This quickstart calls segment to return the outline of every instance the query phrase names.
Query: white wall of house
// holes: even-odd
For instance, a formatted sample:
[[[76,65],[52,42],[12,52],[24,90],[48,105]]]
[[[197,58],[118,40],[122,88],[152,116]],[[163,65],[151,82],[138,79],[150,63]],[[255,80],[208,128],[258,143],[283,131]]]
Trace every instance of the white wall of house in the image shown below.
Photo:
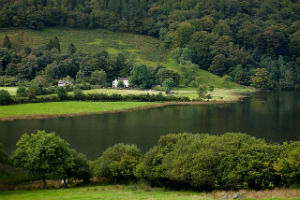
[[[122,80],[125,86],[125,87],[129,87],[129,82],[128,78],[124,79],[126,78],[122,78],[118,79],[116,77],[114,81],[112,81],[112,87],[117,88],[117,87],[119,80]]]

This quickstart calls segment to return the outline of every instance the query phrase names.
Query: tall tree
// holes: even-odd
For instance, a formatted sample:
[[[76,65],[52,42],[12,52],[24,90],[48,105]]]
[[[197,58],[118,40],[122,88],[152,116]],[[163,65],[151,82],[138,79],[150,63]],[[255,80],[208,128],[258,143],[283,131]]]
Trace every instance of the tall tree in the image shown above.
[[[6,35],[3,42],[2,47],[5,48],[11,49],[12,46],[10,40],[8,36]]]
[[[31,134],[31,137],[26,133],[22,135],[20,140],[18,141],[16,150],[11,158],[16,168],[21,168],[29,172],[31,176],[42,178],[44,183],[44,187],[47,188],[46,175],[48,173],[55,173],[59,175],[63,178],[67,176],[66,171],[74,166],[73,157],[69,148],[69,144],[54,133],[50,133],[48,134],[44,131],[37,131],[37,134]]]

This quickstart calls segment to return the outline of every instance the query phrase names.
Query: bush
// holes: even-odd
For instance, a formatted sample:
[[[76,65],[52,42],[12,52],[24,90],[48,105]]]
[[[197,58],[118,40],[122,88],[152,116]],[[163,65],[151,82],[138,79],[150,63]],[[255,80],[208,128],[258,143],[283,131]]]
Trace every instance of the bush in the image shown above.
[[[84,96],[85,97],[81,89],[77,86],[76,85],[73,91],[73,96],[75,100],[84,100]]]
[[[63,100],[67,100],[68,99],[68,95],[66,89],[63,87],[59,87],[56,89],[56,93],[59,99]]]
[[[24,86],[20,86],[20,88],[19,86],[16,92],[16,96],[19,97],[26,97],[27,96],[26,89]]]
[[[113,181],[114,180],[120,182],[127,182],[135,179],[134,175],[134,171],[136,167],[140,161],[141,157],[141,151],[136,145],[132,145],[120,143],[108,148],[105,152],[104,152],[100,158],[93,162],[92,166],[93,176],[99,176],[107,178]]]
[[[11,96],[7,90],[2,90],[4,89],[0,90],[0,105],[8,105],[13,103],[13,100]]]

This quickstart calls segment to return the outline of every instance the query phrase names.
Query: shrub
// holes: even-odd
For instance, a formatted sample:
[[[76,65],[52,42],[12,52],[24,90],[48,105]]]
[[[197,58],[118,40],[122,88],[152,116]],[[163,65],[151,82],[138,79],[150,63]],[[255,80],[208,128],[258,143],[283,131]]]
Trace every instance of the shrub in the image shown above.
[[[0,105],[8,105],[13,103],[13,100],[11,96],[7,90],[2,90],[4,89],[0,90]]]
[[[60,98],[62,100],[67,100],[68,99],[68,95],[66,89],[63,87],[59,87],[56,89],[56,93],[59,99]]]
[[[84,100],[84,95],[81,89],[77,86],[76,85],[73,91],[73,96],[75,100]]]
[[[24,86],[20,86],[20,88],[19,86],[16,92],[16,96],[19,97],[26,97],[27,96],[26,89]]]
[[[141,158],[141,151],[136,145],[132,145],[120,143],[108,148],[105,152],[103,152],[102,156],[95,161],[94,161],[92,165],[93,175],[98,176],[104,177],[109,179],[121,182],[127,182],[134,179],[134,171]]]

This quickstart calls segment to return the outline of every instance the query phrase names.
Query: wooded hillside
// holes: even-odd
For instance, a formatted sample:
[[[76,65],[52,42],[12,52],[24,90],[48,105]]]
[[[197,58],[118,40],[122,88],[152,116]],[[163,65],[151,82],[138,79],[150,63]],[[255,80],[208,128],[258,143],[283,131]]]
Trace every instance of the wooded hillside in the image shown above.
[[[201,68],[220,76],[229,75],[233,81],[245,85],[251,85],[258,88],[278,90],[276,89],[288,90],[299,89],[300,43],[300,2],[293,0],[257,0],[188,0],[184,1],[170,0],[149,1],[145,0],[11,0],[1,0],[0,5],[0,27],[27,27],[33,29],[42,29],[46,26],[56,26],[93,29],[102,28],[112,31],[138,33],[158,37],[166,49],[174,49],[173,54],[180,64],[190,60]]]

